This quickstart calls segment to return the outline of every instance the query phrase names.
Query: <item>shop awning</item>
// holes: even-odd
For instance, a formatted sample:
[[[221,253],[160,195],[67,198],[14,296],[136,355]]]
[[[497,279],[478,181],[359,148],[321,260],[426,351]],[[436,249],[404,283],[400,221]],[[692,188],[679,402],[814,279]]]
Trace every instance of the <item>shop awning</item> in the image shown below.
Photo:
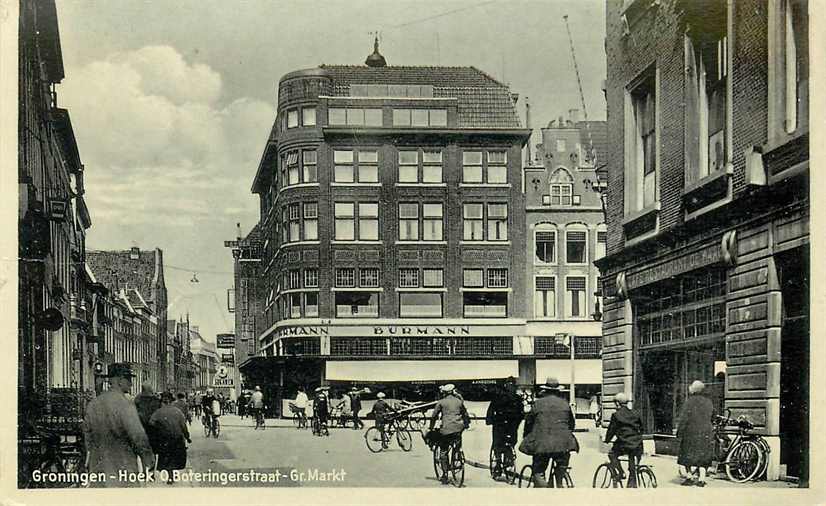
[[[376,382],[467,380],[496,379],[512,376],[518,377],[518,360],[364,360],[366,361],[327,361],[326,366],[326,379],[330,381]]]
[[[555,377],[562,384],[571,384],[571,360],[562,359],[558,360],[536,360],[536,383],[544,383],[548,377]],[[575,360],[574,378],[576,384],[602,384],[602,359],[596,359],[588,360],[584,359]]]

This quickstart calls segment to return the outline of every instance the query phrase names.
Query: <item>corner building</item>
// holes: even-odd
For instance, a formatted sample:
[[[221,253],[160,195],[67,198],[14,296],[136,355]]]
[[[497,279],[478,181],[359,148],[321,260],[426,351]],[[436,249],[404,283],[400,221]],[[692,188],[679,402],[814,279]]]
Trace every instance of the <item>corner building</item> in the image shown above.
[[[292,397],[298,384],[380,385],[384,388],[442,381],[480,381],[520,375],[520,358],[523,354],[526,302],[523,297],[525,278],[524,197],[521,191],[521,152],[530,132],[520,126],[515,106],[516,98],[503,83],[472,67],[386,67],[377,47],[366,66],[323,66],[286,74],[278,84],[278,115],[251,189],[261,201],[262,259],[259,272],[262,316],[256,323],[259,354],[241,368],[248,385],[259,378],[276,383],[283,398]],[[409,389],[398,394],[415,399],[415,392]]]
[[[718,412],[730,408],[733,417],[746,416],[770,444],[768,479],[792,476],[808,480],[809,326],[809,207],[808,5],[805,0],[628,1],[611,0],[606,3],[608,154],[607,256],[596,263],[603,274],[606,308],[604,320],[603,391],[608,402],[619,391],[631,392],[648,432],[663,449],[673,437],[690,382],[701,379]]]

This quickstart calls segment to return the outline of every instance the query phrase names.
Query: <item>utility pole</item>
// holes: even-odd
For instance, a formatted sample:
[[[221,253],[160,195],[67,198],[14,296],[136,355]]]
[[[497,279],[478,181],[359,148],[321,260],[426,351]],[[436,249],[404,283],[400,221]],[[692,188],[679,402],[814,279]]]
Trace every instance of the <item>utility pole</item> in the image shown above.
[[[525,96],[526,120],[526,128],[531,131],[526,147],[526,161],[525,165],[529,167],[532,163],[531,146],[531,139],[532,131],[531,126],[529,97]]]

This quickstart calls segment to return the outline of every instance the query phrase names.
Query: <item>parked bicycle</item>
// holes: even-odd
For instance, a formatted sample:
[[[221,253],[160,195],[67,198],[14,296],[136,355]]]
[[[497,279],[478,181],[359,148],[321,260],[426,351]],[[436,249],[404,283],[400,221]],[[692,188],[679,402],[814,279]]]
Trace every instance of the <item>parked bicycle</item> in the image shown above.
[[[623,476],[618,470],[611,466],[610,461],[600,464],[596,469],[593,480],[593,488],[623,488]],[[638,488],[657,488],[657,478],[651,466],[637,462],[635,469],[635,477]],[[624,463],[628,464],[628,457],[623,458],[619,458],[620,464]],[[628,481],[630,482],[631,478],[629,469]]]
[[[78,481],[57,482],[34,479],[34,470],[42,473],[81,473],[85,471],[86,457],[85,447],[81,436],[76,434],[64,434],[37,427],[32,433],[21,439],[21,452],[24,462],[19,471],[19,487],[24,488],[50,488],[63,487],[76,488],[82,484]]]
[[[390,441],[395,437],[397,443],[403,451],[408,452],[412,450],[412,439],[408,430],[400,426],[400,422],[398,418],[391,418],[385,422],[383,434],[376,426],[370,428],[365,432],[364,436],[366,444],[369,450],[374,453],[378,453],[385,449],[389,448]]]
[[[535,485],[533,477],[533,470],[531,464],[526,464],[522,469],[519,475],[518,484],[518,488],[533,488]],[[549,467],[547,484],[551,488],[556,488],[555,474],[557,466],[556,460],[553,460]],[[574,484],[570,474],[571,467],[566,467],[564,476],[563,477],[563,488],[574,488]]]
[[[504,447],[502,451],[497,452],[495,448],[491,445],[489,466],[491,477],[495,480],[504,479],[508,484],[513,484],[517,477],[516,470],[516,460],[517,456],[515,450],[515,442],[508,439],[504,442]]]
[[[465,476],[465,459],[461,444],[461,439],[455,439],[448,447],[448,480],[456,487],[462,487]],[[441,459],[442,451],[439,445],[440,433],[438,429],[422,435],[432,452],[434,469],[437,480],[441,481],[443,476],[443,470],[441,464]]]
[[[715,416],[713,422],[716,448],[715,453],[718,457],[716,469],[723,465],[727,477],[734,482],[741,483],[762,478],[768,466],[770,447],[763,437],[751,432],[755,426],[742,415],[736,419],[731,419],[731,409],[726,409],[726,416]]]

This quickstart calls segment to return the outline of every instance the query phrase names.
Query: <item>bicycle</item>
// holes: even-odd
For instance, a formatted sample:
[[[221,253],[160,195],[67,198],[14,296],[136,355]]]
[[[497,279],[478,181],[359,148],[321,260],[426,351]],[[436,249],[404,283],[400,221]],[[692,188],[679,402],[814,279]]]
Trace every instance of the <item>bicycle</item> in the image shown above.
[[[448,471],[449,475],[448,480],[456,487],[462,487],[464,482],[465,474],[465,459],[462,447],[462,443],[461,436],[452,441],[448,447]],[[441,465],[441,459],[442,451],[439,445],[439,441],[441,435],[438,429],[422,435],[432,452],[434,469],[437,480],[442,481],[444,474]]]
[[[301,411],[294,404],[290,402],[288,405],[290,410],[293,414],[292,419],[295,426],[299,429],[306,429],[308,425],[306,415]]]
[[[312,434],[318,436],[330,436],[328,425],[326,420],[321,421],[319,416],[313,416],[312,419]]]
[[[610,461],[600,464],[596,469],[593,480],[593,488],[623,488],[623,477],[616,469],[612,467]],[[643,464],[638,461],[635,470],[637,487],[642,488],[657,488],[657,478],[651,466]],[[624,462],[628,463],[628,457],[619,459],[620,463]],[[630,475],[628,479],[630,483]]]
[[[385,422],[383,434],[377,426],[369,428],[364,435],[366,445],[371,452],[378,453],[385,449],[389,449],[389,444],[394,435],[397,443],[404,452],[409,452],[412,448],[412,439],[409,432],[405,428],[400,427],[397,419],[391,419]]]
[[[21,439],[21,455],[25,455],[28,465],[21,465],[21,470],[18,476],[20,488],[56,488],[61,487],[76,488],[81,486],[80,481],[73,481],[61,482],[34,479],[34,471],[40,471],[41,475],[47,473],[67,473],[71,475],[85,472],[86,454],[82,438],[79,434],[64,434],[36,427],[33,434]]]
[[[713,420],[716,451],[716,455],[723,458],[712,468],[716,470],[722,465],[730,481],[741,483],[761,478],[767,470],[770,450],[768,444],[762,436],[750,432],[755,426],[742,415],[735,420],[730,418],[731,410],[727,409],[727,416],[715,416]]]
[[[520,470],[518,485],[519,488],[534,488],[533,470],[531,464],[527,464]],[[554,459],[549,467],[548,480],[548,488],[556,488],[555,472],[557,467],[556,461]],[[564,476],[563,477],[563,488],[574,488],[574,484],[570,474],[571,467],[566,467]]]
[[[214,415],[204,414],[201,419],[204,429],[204,435],[208,438],[212,434],[216,438],[218,438],[220,431],[220,422],[218,417]]]
[[[503,451],[496,452],[495,446],[491,445],[489,467],[491,476],[495,481],[504,476],[506,483],[513,484],[516,479],[516,462],[517,456],[514,447],[514,442],[509,438],[505,438]]]
[[[256,430],[260,427],[262,430],[265,429],[265,420],[263,408],[253,408],[254,412],[255,420],[255,425],[254,430]]]

